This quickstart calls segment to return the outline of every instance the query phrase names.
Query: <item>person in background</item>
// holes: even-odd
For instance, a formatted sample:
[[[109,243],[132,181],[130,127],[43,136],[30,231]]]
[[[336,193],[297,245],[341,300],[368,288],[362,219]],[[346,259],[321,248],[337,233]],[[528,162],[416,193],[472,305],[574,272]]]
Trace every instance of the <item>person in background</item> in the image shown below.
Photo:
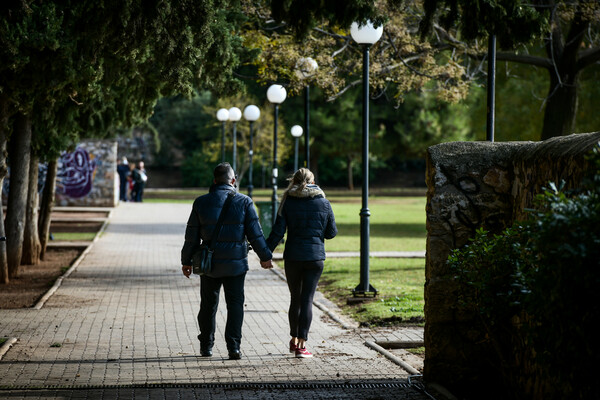
[[[288,317],[289,321],[291,339],[289,343],[289,351],[299,358],[308,358],[314,356],[305,348],[312,319],[312,307],[314,294],[324,267],[324,261],[326,257],[324,246],[324,239],[332,239],[338,233],[332,208],[324,193],[314,182],[314,175],[308,168],[302,168],[296,171],[283,195],[278,211],[275,223],[267,240],[268,247],[273,251],[281,241],[287,229],[287,237],[283,257],[286,277],[291,297]]]
[[[138,165],[132,172],[132,177],[134,185],[133,189],[134,197],[133,201],[138,202],[143,202],[143,194],[146,183],[148,179],[146,172],[144,168],[144,161],[139,161]]]
[[[119,185],[120,190],[119,195],[120,201],[127,201],[128,179],[130,173],[130,169],[127,158],[123,155],[122,159],[118,159],[117,172],[119,176],[120,187]]]
[[[185,241],[181,252],[182,272],[188,279],[192,272],[192,257],[199,247],[201,241],[214,240],[211,272],[200,276],[201,280],[200,288],[201,300],[198,320],[200,331],[199,338],[202,357],[211,357],[212,353],[220,291],[223,286],[227,308],[227,320],[225,330],[225,337],[229,358],[236,360],[241,358],[240,346],[242,337],[242,328],[244,312],[244,289],[245,277],[248,270],[248,241],[259,257],[263,268],[272,268],[272,254],[267,246],[252,199],[244,194],[236,193],[235,184],[237,178],[229,163],[220,163],[214,170],[214,180],[208,194],[198,197],[194,202],[185,233]],[[233,196],[229,207],[223,218],[222,228],[218,238],[211,238],[226,199],[231,192]]]

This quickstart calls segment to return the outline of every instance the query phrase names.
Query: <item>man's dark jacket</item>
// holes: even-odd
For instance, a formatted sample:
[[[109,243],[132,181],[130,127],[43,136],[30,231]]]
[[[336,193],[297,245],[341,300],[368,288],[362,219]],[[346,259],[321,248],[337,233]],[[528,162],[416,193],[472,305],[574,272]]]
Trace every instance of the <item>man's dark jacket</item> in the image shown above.
[[[288,230],[283,256],[285,260],[296,261],[312,261],[325,260],[324,239],[333,239],[337,233],[334,215],[330,204],[319,187],[315,185],[310,185],[303,191],[299,192],[289,191],[281,208],[281,215],[277,215],[276,222],[266,242],[273,251]]]
[[[232,200],[223,221],[222,229],[214,246],[214,253],[212,259],[212,272],[206,275],[215,278],[237,276],[248,270],[248,240],[262,262],[272,259],[272,254],[267,246],[257,214],[252,201],[248,196],[236,193]],[[212,185],[208,194],[199,197],[194,201],[191,214],[188,221],[185,236],[185,242],[181,252],[181,259],[182,265],[191,265],[192,256],[199,246],[201,240],[211,240],[214,229],[227,196],[234,189],[230,184]]]

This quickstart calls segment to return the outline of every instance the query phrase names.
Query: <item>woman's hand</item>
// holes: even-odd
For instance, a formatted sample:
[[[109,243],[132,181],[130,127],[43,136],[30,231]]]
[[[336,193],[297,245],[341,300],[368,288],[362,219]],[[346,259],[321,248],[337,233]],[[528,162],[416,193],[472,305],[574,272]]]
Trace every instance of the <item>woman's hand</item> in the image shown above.
[[[192,268],[193,267],[184,265],[183,267],[182,265],[182,271],[185,277],[189,278],[192,272]]]

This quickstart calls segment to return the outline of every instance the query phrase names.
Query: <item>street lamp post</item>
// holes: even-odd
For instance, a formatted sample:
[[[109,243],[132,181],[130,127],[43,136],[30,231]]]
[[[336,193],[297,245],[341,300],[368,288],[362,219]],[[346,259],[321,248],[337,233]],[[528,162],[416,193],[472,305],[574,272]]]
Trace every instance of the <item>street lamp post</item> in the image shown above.
[[[277,139],[278,117],[279,106],[286,98],[287,94],[286,90],[283,86],[276,84],[269,86],[267,93],[267,98],[274,106],[274,123],[273,146],[273,157],[272,180],[273,189],[272,202],[272,226],[274,226],[277,212],[277,179],[278,175],[277,162]]]
[[[305,122],[304,126],[305,134],[305,167],[310,170],[310,146],[309,139],[310,141],[309,118],[309,100],[310,86],[306,83],[305,88],[304,104],[305,110]],[[296,75],[303,81],[313,75],[318,68],[318,65],[316,61],[310,57],[304,57],[299,59],[296,65]]]
[[[257,106],[253,105],[247,105],[244,110],[243,115],[246,120],[250,122],[249,141],[249,172],[248,195],[251,199],[253,195],[253,125],[256,120],[260,117],[260,110]]]
[[[363,46],[363,108],[362,141],[363,145],[362,160],[363,175],[362,192],[362,206],[360,214],[360,283],[353,291],[354,296],[375,296],[377,291],[369,282],[369,259],[370,255],[369,244],[370,229],[369,224],[370,211],[368,207],[369,165],[369,54],[370,46],[379,40],[383,32],[383,26],[375,28],[371,22],[367,21],[363,26],[355,22],[351,25],[351,35],[355,42]]]
[[[225,162],[225,126],[226,122],[229,118],[229,112],[226,108],[222,108],[218,110],[216,115],[218,120],[222,122],[221,148],[221,162]]]
[[[294,158],[294,171],[295,173],[298,169],[298,145],[299,139],[302,135],[303,134],[303,130],[301,126],[299,125],[294,125],[291,129],[291,133],[294,138],[295,145]]]
[[[232,151],[232,165],[233,169],[237,174],[237,132],[236,127],[237,123],[241,118],[242,114],[239,108],[235,107],[229,108],[229,119],[233,124],[233,133],[232,138],[233,142]]]
[[[487,109],[486,140],[494,143],[495,127],[495,87],[496,65],[496,35],[490,34],[488,41],[488,56],[487,101]]]

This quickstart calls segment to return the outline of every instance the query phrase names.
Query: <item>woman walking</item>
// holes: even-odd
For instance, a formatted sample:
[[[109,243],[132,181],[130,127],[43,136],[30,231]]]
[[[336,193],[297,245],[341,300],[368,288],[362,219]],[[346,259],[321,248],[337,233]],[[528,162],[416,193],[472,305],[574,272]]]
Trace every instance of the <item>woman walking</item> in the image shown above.
[[[334,215],[331,206],[324,193],[314,182],[314,174],[306,168],[300,168],[293,176],[288,187],[284,192],[275,223],[267,240],[267,243],[272,252],[281,241],[287,229],[287,237],[283,256],[286,276],[291,298],[289,310],[290,337],[289,350],[299,358],[306,358],[313,356],[305,347],[312,319],[312,304],[317,285],[323,270],[325,258],[324,239],[333,239],[337,233]]]

